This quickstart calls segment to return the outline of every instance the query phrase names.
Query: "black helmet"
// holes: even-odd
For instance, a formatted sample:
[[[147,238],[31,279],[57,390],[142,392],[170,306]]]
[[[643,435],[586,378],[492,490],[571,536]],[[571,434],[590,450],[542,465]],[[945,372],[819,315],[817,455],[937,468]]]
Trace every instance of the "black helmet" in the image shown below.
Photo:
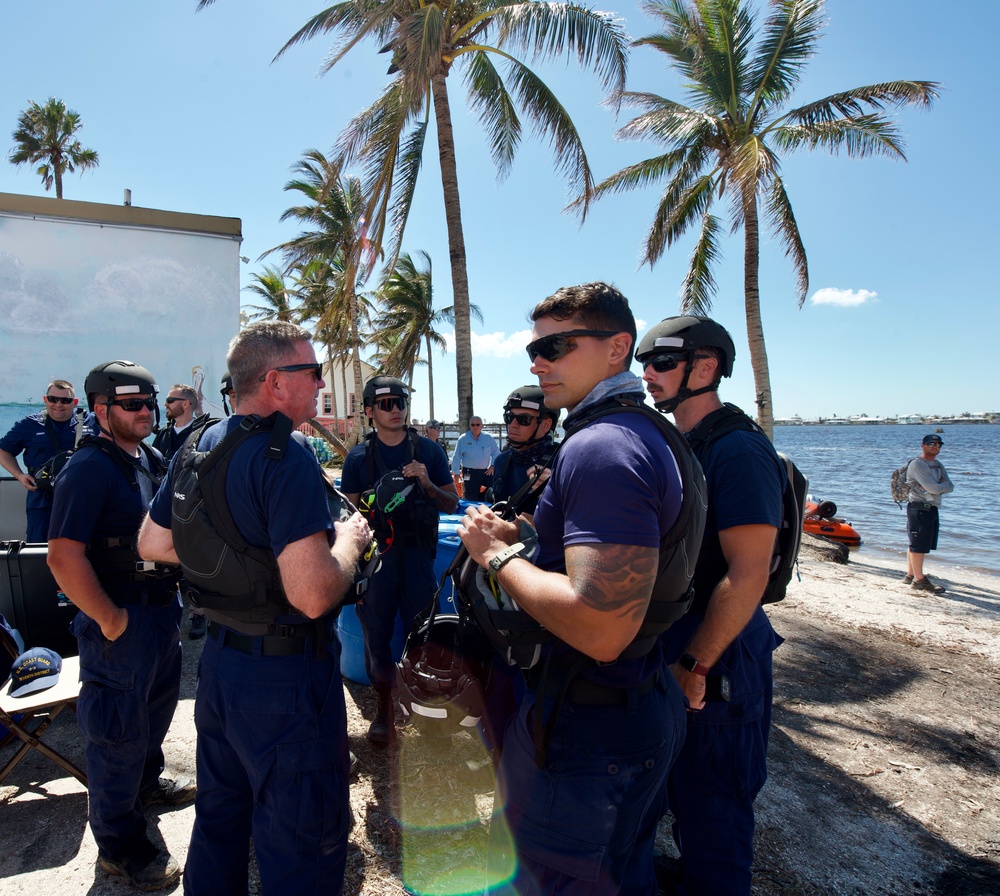
[[[560,414],[559,409],[552,410],[547,408],[544,403],[544,395],[539,385],[525,385],[511,392],[504,406],[505,411],[517,408],[525,408],[539,411],[539,417],[548,417],[557,422]]]
[[[221,379],[222,387],[220,391],[223,407],[227,417],[230,415],[230,409],[227,402],[230,392],[234,392],[233,379],[230,372],[226,370]]]
[[[695,395],[716,391],[718,387],[718,379],[712,384],[696,390],[688,389],[688,382],[691,372],[691,365],[699,348],[708,347],[716,349],[721,355],[718,369],[721,377],[731,376],[735,358],[735,348],[732,338],[726,329],[710,318],[692,315],[668,317],[650,328],[639,343],[635,358],[644,365],[660,354],[685,355],[688,362],[681,383],[675,396],[655,403],[656,408],[665,413],[671,413],[682,403]]]
[[[158,392],[158,387],[151,373],[145,368],[126,360],[118,360],[103,363],[92,369],[85,379],[84,387],[89,409],[93,412],[95,404],[94,397],[99,394],[115,398],[131,395],[148,394],[155,396]]]
[[[639,343],[635,358],[640,361],[660,353],[692,353],[702,347],[713,347],[721,352],[720,374],[724,377],[731,377],[735,359],[735,348],[732,338],[725,328],[710,318],[691,315],[668,317],[650,328]]]
[[[475,624],[464,616],[439,614],[435,612],[414,629],[407,638],[402,656],[397,665],[397,680],[400,704],[404,713],[421,732],[435,736],[446,736],[470,730],[476,726],[483,714],[492,668],[492,648]]]
[[[393,396],[408,397],[409,390],[402,380],[389,376],[376,376],[369,380],[364,387],[363,396],[363,407],[371,407],[376,399]]]

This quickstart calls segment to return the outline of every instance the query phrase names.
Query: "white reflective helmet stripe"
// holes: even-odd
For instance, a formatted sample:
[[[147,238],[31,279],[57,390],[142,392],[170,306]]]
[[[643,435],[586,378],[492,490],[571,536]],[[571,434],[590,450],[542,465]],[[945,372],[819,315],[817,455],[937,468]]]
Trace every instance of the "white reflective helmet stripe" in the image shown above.
[[[681,348],[685,346],[685,341],[683,337],[673,336],[664,336],[655,338],[654,345],[657,348]]]
[[[413,713],[430,718],[447,719],[448,713],[446,708],[429,707],[417,702],[411,702],[411,708]]]

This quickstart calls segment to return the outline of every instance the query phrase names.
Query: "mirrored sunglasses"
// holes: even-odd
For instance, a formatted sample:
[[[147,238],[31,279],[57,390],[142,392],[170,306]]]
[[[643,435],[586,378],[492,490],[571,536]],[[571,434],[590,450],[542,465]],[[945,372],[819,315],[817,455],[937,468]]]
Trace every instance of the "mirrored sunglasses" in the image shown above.
[[[116,399],[109,402],[109,404],[117,406],[127,412],[134,413],[144,409],[152,411],[156,409],[157,403],[155,398],[151,397],[149,398],[134,398]]]
[[[407,405],[406,398],[399,396],[393,396],[391,397],[376,399],[375,404],[379,410],[386,412],[390,412],[395,409],[405,410]]]
[[[529,414],[519,413],[515,413],[511,411],[505,411],[503,417],[504,423],[508,425],[515,421],[521,426],[530,426],[541,418]]]
[[[586,336],[600,338],[615,336],[617,331],[582,329],[575,329],[542,337],[529,343],[526,348],[530,361],[534,362],[539,355],[547,361],[554,362],[564,357],[570,349],[569,340],[574,337],[582,337]]]
[[[68,397],[54,396],[46,395],[45,400],[52,404],[57,404],[70,405],[74,400],[74,398]]]

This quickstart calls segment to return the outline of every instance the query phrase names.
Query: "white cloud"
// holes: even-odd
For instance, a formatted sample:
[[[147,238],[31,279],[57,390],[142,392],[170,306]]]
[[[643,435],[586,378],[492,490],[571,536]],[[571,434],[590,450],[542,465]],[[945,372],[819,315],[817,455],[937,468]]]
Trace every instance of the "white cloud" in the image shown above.
[[[832,305],[844,307],[853,307],[877,301],[877,292],[862,289],[857,291],[846,289],[828,288],[817,290],[810,299],[811,304],[818,305]]]
[[[531,331],[522,329],[508,336],[502,331],[487,334],[471,333],[472,350],[474,357],[479,358],[485,357],[504,358],[514,357],[524,352],[525,347],[531,340]],[[453,353],[455,348],[454,331],[442,334],[447,342],[447,353]]]

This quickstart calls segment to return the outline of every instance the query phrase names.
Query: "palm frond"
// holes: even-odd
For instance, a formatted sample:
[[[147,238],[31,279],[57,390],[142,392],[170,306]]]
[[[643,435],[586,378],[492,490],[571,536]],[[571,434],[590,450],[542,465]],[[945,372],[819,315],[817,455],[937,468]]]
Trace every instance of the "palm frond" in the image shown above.
[[[470,107],[478,116],[487,133],[491,156],[502,178],[508,173],[521,138],[521,124],[512,100],[499,74],[486,52],[479,51],[469,55],[465,79],[468,86],[468,95]]]
[[[905,160],[904,143],[901,133],[894,122],[880,115],[872,114],[834,121],[818,122],[807,125],[784,125],[776,128],[770,133],[775,145],[784,150],[792,150],[804,147],[808,149],[823,148],[836,155],[842,150],[851,158],[863,158],[875,155],[897,158]]]
[[[785,255],[792,263],[796,278],[796,291],[800,309],[804,303],[808,292],[809,282],[808,266],[806,253],[792,208],[781,178],[776,176],[772,179],[765,203],[765,214],[768,224],[778,235],[785,249]]]
[[[714,272],[721,254],[720,240],[721,224],[717,216],[707,213],[703,217],[698,240],[692,254],[687,272],[680,291],[680,306],[682,313],[706,314],[711,310],[712,302],[717,290]]]

